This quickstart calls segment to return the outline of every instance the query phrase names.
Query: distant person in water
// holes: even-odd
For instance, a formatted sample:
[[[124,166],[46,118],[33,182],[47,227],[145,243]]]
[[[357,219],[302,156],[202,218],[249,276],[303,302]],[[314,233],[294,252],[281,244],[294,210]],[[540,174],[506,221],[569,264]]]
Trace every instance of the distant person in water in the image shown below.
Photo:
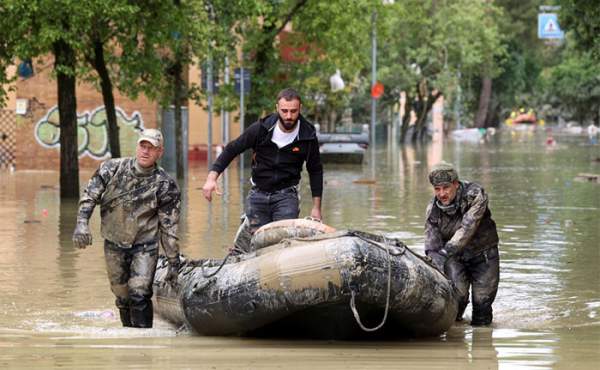
[[[493,317],[492,305],[497,293],[499,281],[499,267],[498,234],[488,206],[488,198],[483,188],[478,184],[466,181],[459,181],[457,172],[451,164],[442,161],[434,166],[428,176],[435,195],[427,207],[425,227],[425,251],[435,265],[453,281],[458,292],[459,306],[457,321],[462,320],[463,314],[469,301],[469,290],[472,290],[473,309],[471,325],[477,326],[491,324]]]
[[[92,244],[92,237],[88,224],[95,206],[99,204],[101,208],[101,233],[104,240],[104,251],[108,275],[112,292],[116,297],[116,303],[123,326],[128,327],[150,328],[153,324],[152,287],[158,259],[159,244],[162,245],[168,261],[168,270],[165,280],[174,284],[177,280],[180,263],[177,233],[180,211],[180,192],[174,179],[156,164],[163,153],[163,137],[161,131],[154,129],[145,129],[138,139],[135,158],[123,158],[111,159],[101,164],[90,180],[80,200],[77,222],[73,237],[74,244],[81,249]]]

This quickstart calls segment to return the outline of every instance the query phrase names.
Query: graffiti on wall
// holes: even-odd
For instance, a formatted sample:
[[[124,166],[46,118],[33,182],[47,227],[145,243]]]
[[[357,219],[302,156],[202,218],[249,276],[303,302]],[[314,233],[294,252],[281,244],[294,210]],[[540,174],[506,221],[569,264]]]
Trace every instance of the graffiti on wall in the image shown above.
[[[78,153],[79,157],[86,156],[96,159],[106,159],[109,155],[108,132],[108,123],[104,106],[100,106],[90,112],[87,111],[77,116],[78,134]],[[116,107],[117,123],[119,127],[119,137],[122,156],[132,156],[135,151],[135,147],[139,132],[144,128],[143,120],[141,114],[135,110],[129,118],[121,108]],[[43,118],[39,120],[35,126],[34,133],[37,142],[42,146],[48,148],[59,148],[60,144],[60,133],[59,114],[58,107],[54,106],[46,114]]]

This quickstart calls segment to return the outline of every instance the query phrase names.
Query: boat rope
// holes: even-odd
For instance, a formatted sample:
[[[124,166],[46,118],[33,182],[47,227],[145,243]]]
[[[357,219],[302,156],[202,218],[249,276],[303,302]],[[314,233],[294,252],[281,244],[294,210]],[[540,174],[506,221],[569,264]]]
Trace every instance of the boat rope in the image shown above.
[[[248,252],[239,247],[235,245],[233,247],[229,248],[229,252],[228,253],[215,271],[209,274],[205,274],[204,270],[206,266],[205,265],[207,261],[204,261],[204,263],[200,265],[203,277],[205,278],[209,278],[214,276],[218,273],[220,272],[220,271],[227,262],[230,257],[236,255],[244,254],[248,253]]]
[[[206,278],[210,278],[214,276],[218,273],[220,272],[220,271],[226,263],[230,256],[232,256],[235,252],[235,248],[232,248],[229,253],[225,256],[223,260],[218,267],[214,272],[209,274],[205,274],[204,268],[205,268],[204,264],[200,265],[203,277]]]
[[[387,319],[390,304],[391,286],[391,273],[392,261],[389,247],[387,238],[382,234],[381,234],[387,254],[388,264],[387,294],[386,299],[386,303],[383,317],[381,323],[375,327],[371,328],[364,326],[361,320],[355,304],[355,291],[351,289],[351,294],[350,307],[357,323],[362,330],[368,332],[373,332],[379,330],[385,323]]]

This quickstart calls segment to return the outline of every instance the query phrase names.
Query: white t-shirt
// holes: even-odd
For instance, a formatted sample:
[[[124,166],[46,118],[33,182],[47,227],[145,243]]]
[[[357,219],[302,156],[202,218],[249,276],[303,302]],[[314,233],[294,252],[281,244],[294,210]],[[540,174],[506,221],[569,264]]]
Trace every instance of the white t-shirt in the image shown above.
[[[299,132],[300,122],[298,121],[295,128],[292,132],[285,132],[280,129],[279,121],[275,124],[271,141],[276,144],[279,149],[293,142],[297,137]]]

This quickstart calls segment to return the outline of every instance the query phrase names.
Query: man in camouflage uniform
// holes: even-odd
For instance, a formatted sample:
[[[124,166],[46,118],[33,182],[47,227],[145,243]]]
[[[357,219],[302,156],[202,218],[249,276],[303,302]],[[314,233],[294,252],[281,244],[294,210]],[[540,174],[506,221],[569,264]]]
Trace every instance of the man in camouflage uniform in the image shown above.
[[[475,183],[458,180],[458,174],[451,164],[442,162],[433,167],[429,175],[429,180],[433,187],[435,196],[427,208],[425,228],[425,251],[435,265],[453,281],[457,290],[459,302],[459,309],[457,320],[461,320],[469,299],[469,288],[472,288],[473,311],[471,325],[489,325],[493,319],[492,305],[497,292],[499,280],[499,271],[498,234],[488,206],[488,198],[482,187]]]
[[[111,289],[115,296],[123,327],[152,328],[153,312],[151,298],[153,293],[152,286],[157,265],[159,240],[162,245],[169,264],[166,280],[172,283],[176,283],[180,264],[177,231],[180,212],[180,192],[176,183],[156,162],[163,155],[163,137],[160,131],[155,129],[146,129],[141,134],[137,143],[135,158],[123,158],[111,159],[101,164],[90,180],[80,200],[77,223],[73,236],[73,243],[80,248],[84,248],[93,242],[88,222],[96,205],[101,204],[101,235],[105,239],[104,250]]]

